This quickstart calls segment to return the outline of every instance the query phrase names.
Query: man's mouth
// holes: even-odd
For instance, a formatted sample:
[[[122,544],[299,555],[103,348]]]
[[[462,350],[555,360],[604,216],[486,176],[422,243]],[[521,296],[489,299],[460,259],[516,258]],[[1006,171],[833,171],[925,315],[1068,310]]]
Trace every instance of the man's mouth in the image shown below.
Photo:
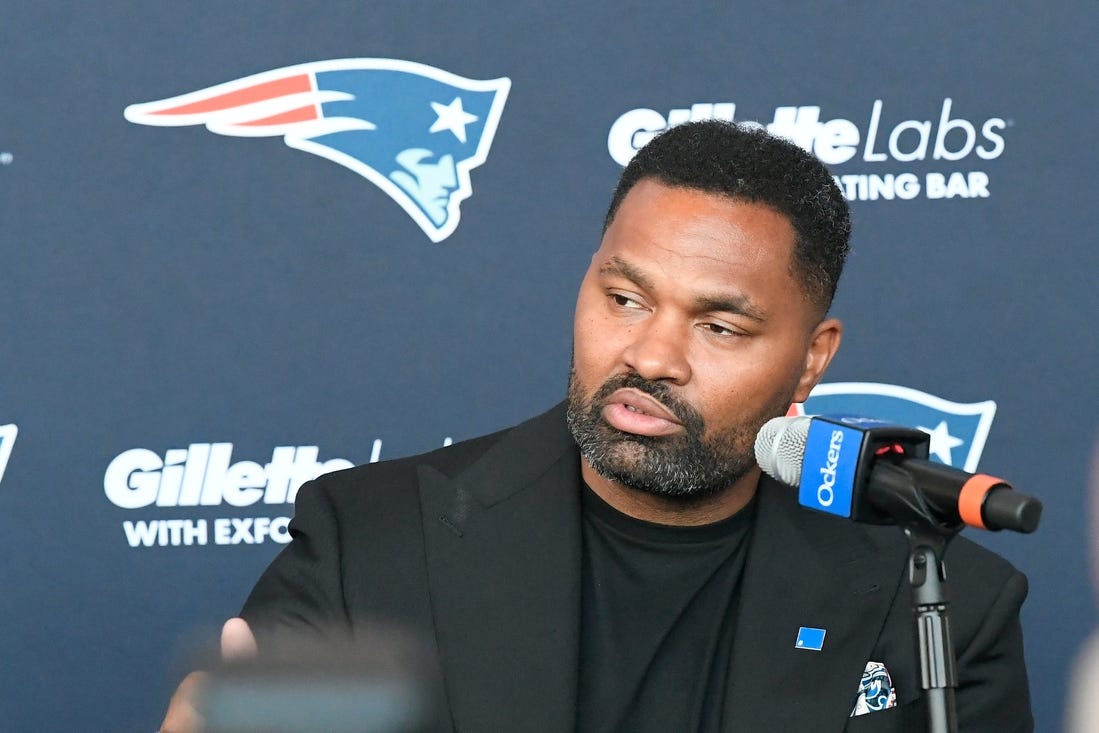
[[[666,407],[650,395],[633,388],[618,389],[608,397],[601,414],[608,424],[622,432],[653,437],[673,434],[684,430],[681,421]]]

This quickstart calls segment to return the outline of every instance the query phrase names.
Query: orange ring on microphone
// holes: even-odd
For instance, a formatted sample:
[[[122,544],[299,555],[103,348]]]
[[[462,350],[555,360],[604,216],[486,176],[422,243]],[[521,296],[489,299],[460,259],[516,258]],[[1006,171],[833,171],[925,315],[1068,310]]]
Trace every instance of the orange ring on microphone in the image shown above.
[[[958,504],[959,516],[965,524],[982,529],[987,529],[984,523],[981,511],[985,497],[992,488],[1005,483],[1002,479],[984,474],[974,474],[961,488],[958,498]]]

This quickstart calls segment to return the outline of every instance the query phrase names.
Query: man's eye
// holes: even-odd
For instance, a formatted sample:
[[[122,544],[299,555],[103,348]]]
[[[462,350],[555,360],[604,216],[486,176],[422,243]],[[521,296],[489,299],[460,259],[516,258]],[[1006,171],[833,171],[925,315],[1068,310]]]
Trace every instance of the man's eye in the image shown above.
[[[641,308],[642,306],[638,302],[627,296],[616,293],[611,293],[610,296],[615,305],[626,308]]]
[[[737,336],[741,333],[726,326],[716,323],[704,323],[700,325],[706,330],[716,335],[723,336]]]

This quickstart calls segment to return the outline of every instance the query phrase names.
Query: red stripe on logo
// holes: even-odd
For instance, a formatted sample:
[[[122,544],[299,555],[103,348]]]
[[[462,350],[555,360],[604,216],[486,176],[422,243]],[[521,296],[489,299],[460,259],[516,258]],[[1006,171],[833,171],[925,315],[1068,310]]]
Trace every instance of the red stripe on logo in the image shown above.
[[[307,73],[256,84],[230,92],[223,93],[203,100],[154,112],[157,115],[197,114],[220,111],[232,108],[296,93],[307,93],[312,91],[310,80]]]
[[[299,108],[260,119],[241,123],[237,123],[237,126],[248,127],[256,127],[272,125],[277,125],[310,121],[318,119],[317,111],[315,105],[308,106]]]

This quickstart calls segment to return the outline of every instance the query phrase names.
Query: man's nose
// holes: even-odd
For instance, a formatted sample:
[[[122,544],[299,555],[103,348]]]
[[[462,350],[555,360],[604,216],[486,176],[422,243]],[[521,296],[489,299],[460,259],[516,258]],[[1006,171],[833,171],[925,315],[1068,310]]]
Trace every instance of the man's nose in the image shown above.
[[[641,376],[652,381],[664,380],[679,385],[686,384],[690,379],[691,371],[686,352],[689,336],[688,328],[655,316],[643,324],[635,326],[635,337],[623,353],[623,358],[627,366]]]

